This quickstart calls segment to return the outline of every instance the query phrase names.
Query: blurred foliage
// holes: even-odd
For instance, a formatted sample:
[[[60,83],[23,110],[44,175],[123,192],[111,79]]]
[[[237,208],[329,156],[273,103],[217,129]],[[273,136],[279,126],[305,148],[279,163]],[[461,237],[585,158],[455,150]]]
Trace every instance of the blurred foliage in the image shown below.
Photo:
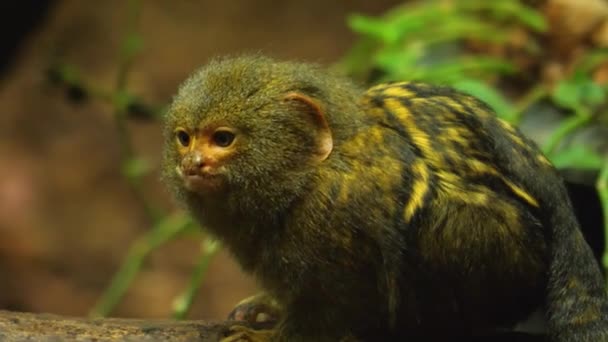
[[[523,25],[535,31],[544,31],[546,27],[543,17],[535,11],[515,1],[460,0],[462,1],[425,1],[409,2],[390,11],[380,18],[375,18],[356,14],[349,17],[348,22],[351,29],[360,34],[361,38],[340,64],[354,78],[365,79],[375,78],[374,81],[411,80],[448,84],[472,92],[501,109],[500,113],[509,113],[513,110],[498,92],[484,82],[493,78],[498,74],[508,74],[516,71],[516,67],[507,59],[469,52],[463,42],[472,40],[484,42],[505,43],[508,39],[507,30],[516,25]],[[531,41],[527,48],[532,51],[540,48]]]
[[[597,188],[603,201],[604,217],[608,218],[608,158],[586,144],[563,144],[574,132],[593,124],[608,122],[608,85],[596,82],[591,74],[593,70],[608,59],[608,49],[595,49],[588,52],[578,63],[570,74],[553,84],[543,84],[538,76],[535,84],[516,84],[515,88],[524,90],[514,95],[505,84],[529,71],[522,69],[507,56],[471,48],[471,44],[487,43],[493,46],[508,44],[512,32],[523,29],[533,35],[541,35],[549,29],[543,14],[519,0],[488,1],[484,0],[423,0],[409,1],[379,17],[354,14],[347,18],[347,24],[360,37],[354,46],[335,67],[365,84],[397,80],[413,80],[449,85],[478,97],[489,104],[502,119],[518,125],[524,113],[541,100],[549,101],[550,105],[568,114],[542,147],[554,164],[560,168],[573,168],[598,171]],[[126,121],[132,119],[158,120],[165,107],[147,104],[127,89],[128,72],[144,41],[135,31],[140,5],[139,1],[131,0],[129,4],[130,19],[120,54],[121,58],[115,90],[105,90],[83,83],[78,68],[58,59],[49,68],[49,80],[65,87],[68,97],[76,102],[93,99],[109,102],[114,107],[116,127],[121,140],[124,176],[150,219],[152,229],[134,243],[125,260],[96,306],[91,311],[91,316],[106,316],[112,311],[126,291],[149,253],[163,244],[183,234],[193,234],[200,237],[195,223],[184,213],[164,213],[148,203],[139,186],[140,179],[151,170],[149,162],[134,154]],[[174,318],[184,318],[203,279],[209,261],[220,247],[217,243],[207,240],[202,245],[200,261],[193,272],[189,286],[174,302]],[[520,48],[531,58],[543,58],[541,41],[527,38]]]
[[[121,148],[121,169],[126,185],[130,187],[137,202],[150,220],[151,229],[133,243],[125,258],[125,260],[96,304],[90,311],[91,317],[101,317],[109,315],[120,301],[139,272],[145,260],[151,252],[168,242],[180,236],[190,235],[202,238],[201,231],[189,215],[180,211],[169,213],[162,211],[151,203],[141,187],[141,180],[153,170],[149,161],[135,153],[130,132],[128,128],[128,120],[156,120],[160,118],[166,106],[154,106],[146,103],[128,90],[128,78],[130,69],[143,45],[143,38],[136,32],[141,6],[138,0],[130,0],[127,4],[129,14],[126,33],[119,54],[119,62],[115,89],[102,89],[93,84],[88,84],[84,82],[80,71],[77,67],[62,60],[60,55],[52,60],[47,75],[51,82],[66,89],[66,94],[71,101],[79,103],[86,100],[99,100],[110,104],[114,112],[113,116]],[[219,244],[211,239],[203,239],[200,259],[192,274],[190,283],[181,295],[174,300],[174,318],[184,318],[194,299],[195,292],[199,288],[210,261],[219,248]]]
[[[520,49],[526,52],[529,59],[538,59],[541,64],[544,58],[542,40],[533,38],[544,35],[549,28],[544,14],[536,8],[528,6],[525,1],[517,0],[488,1],[484,0],[428,0],[424,1],[408,1],[379,17],[354,14],[346,20],[349,26],[360,38],[346,56],[336,65],[337,69],[366,84],[402,80],[417,81],[448,85],[480,98],[493,108],[499,117],[517,126],[523,114],[540,101],[568,114],[553,131],[541,148],[557,167],[596,171],[603,176],[598,177],[597,187],[603,202],[606,235],[608,236],[608,188],[606,181],[608,170],[608,156],[586,143],[566,143],[573,133],[592,125],[608,123],[608,83],[595,82],[592,71],[608,60],[608,48],[589,49],[574,65],[571,72],[553,84],[544,84],[539,74],[534,85],[515,84],[515,89],[527,88],[522,94],[513,94],[505,84],[509,82],[520,82],[529,71],[519,67],[506,53],[502,56],[488,49],[474,49],[470,46],[498,46],[511,44],[512,32],[529,32]],[[603,260],[608,268],[608,253]]]

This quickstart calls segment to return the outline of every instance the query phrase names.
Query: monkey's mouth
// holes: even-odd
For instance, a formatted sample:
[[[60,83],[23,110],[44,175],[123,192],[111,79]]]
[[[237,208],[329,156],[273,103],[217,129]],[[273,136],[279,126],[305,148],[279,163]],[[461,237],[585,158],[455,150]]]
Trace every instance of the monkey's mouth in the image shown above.
[[[189,175],[184,177],[184,185],[186,189],[190,191],[199,193],[206,192],[219,189],[223,183],[219,175],[205,175],[207,176],[199,175]]]
[[[219,190],[222,186],[223,182],[223,178],[221,174],[214,174],[206,172],[189,173],[185,173],[180,167],[177,167],[176,170],[178,174],[183,181],[184,188],[189,191],[199,193],[206,193],[212,191]]]

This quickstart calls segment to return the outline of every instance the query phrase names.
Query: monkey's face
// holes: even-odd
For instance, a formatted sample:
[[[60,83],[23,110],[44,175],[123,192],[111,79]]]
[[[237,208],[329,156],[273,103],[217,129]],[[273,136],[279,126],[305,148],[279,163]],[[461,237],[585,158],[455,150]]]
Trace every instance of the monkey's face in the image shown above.
[[[193,75],[182,85],[164,119],[165,145],[163,163],[163,176],[177,196],[201,204],[225,202],[234,207],[250,208],[262,205],[280,207],[303,190],[319,165],[328,157],[333,147],[332,135],[328,126],[321,101],[312,96],[317,93],[290,78],[293,73],[287,65],[282,72],[269,64],[252,62],[248,60],[238,60],[212,63]]]
[[[225,186],[228,170],[227,165],[236,152],[239,135],[237,128],[222,126],[209,126],[195,129],[190,129],[183,127],[174,128],[174,142],[178,157],[175,167],[175,172],[180,179],[185,189],[189,191],[204,194],[222,190]]]
[[[243,99],[225,99],[221,104],[195,107],[184,101],[177,101],[168,115],[165,128],[166,134],[164,164],[165,177],[178,195],[184,195],[191,200],[198,198],[223,201],[229,196],[232,205],[240,207],[250,207],[266,202],[275,207],[282,207],[275,202],[285,202],[304,187],[314,169],[328,156],[331,149],[331,134],[308,98],[291,93],[263,102],[259,105],[251,106]],[[229,103],[240,104],[227,107]]]

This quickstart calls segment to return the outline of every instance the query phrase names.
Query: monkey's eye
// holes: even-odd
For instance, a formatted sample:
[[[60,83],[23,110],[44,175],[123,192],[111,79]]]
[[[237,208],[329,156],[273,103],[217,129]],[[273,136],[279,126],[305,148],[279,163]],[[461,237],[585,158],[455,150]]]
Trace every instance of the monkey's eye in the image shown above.
[[[190,135],[185,131],[180,129],[181,130],[176,131],[176,135],[177,139],[182,146],[186,147],[190,145],[191,139]]]
[[[226,147],[230,146],[233,142],[235,138],[235,134],[234,133],[227,130],[219,130],[215,132],[214,133],[212,137],[213,142],[218,146],[222,147]]]

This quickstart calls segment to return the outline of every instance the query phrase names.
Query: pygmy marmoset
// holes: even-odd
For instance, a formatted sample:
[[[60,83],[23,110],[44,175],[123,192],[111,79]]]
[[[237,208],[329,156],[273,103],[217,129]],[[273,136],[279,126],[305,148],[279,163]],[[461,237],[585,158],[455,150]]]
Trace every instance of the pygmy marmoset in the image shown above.
[[[207,230],[224,243],[245,271],[255,276],[269,298],[275,300],[282,315],[273,330],[253,330],[236,327],[225,340],[276,341],[374,341],[377,337],[434,339],[443,336],[474,336],[509,328],[539,307],[544,308],[552,341],[608,341],[608,301],[599,267],[582,235],[560,176],[532,141],[501,119],[483,102],[451,88],[411,82],[383,84],[364,90],[353,82],[313,64],[279,61],[261,55],[217,58],[185,80],[164,119],[166,137],[163,161],[164,178],[178,199]]]

